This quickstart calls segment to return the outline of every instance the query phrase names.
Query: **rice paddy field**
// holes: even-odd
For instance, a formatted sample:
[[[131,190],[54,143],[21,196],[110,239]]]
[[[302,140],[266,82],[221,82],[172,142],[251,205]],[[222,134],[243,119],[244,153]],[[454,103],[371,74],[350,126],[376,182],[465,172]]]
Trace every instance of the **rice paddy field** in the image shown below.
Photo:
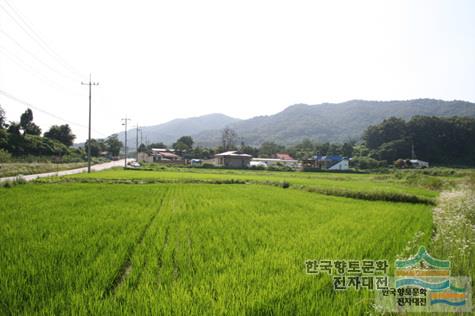
[[[366,290],[334,291],[331,276],[323,274],[313,276],[305,273],[305,259],[384,259],[391,263],[403,254],[415,250],[421,244],[431,247],[434,226],[433,209],[440,192],[431,183],[439,181],[458,182],[459,178],[409,182],[404,178],[388,175],[286,173],[281,172],[172,169],[149,171],[113,169],[108,171],[49,179],[0,189],[0,315],[32,314],[39,315],[64,314],[87,315],[214,315],[218,314],[243,315],[352,315],[375,314],[373,292]],[[388,199],[382,194],[420,197],[410,203]],[[473,269],[470,257],[462,259],[469,269]],[[439,255],[445,255],[442,247],[438,247]]]

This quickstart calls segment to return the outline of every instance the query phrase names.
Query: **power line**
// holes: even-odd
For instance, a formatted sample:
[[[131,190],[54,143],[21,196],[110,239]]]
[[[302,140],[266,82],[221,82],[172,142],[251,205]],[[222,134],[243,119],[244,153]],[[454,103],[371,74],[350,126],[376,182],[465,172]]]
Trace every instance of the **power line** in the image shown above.
[[[5,47],[0,46],[0,52],[18,66],[24,70],[28,72],[37,77],[45,82],[51,87],[61,90],[66,93],[71,94],[78,96],[81,95],[76,91],[71,90],[73,89],[69,89],[46,76],[40,71],[39,71],[30,65],[26,63],[13,53],[9,52]]]
[[[74,80],[75,81],[73,78],[58,71],[49,64],[48,64],[39,58],[33,53],[31,52],[22,45],[14,38],[4,31],[0,29],[0,33],[1,33],[5,36],[17,46],[22,50],[51,71],[61,76],[70,80]]]
[[[83,74],[78,71],[57,54],[38,34],[29,24],[23,16],[6,0],[4,2],[14,14],[14,16],[0,4],[0,8],[12,19],[15,24],[19,26],[22,30],[46,52],[54,59],[66,69],[77,77],[80,78],[84,78]]]
[[[72,121],[63,118],[55,114],[49,112],[31,104],[31,103],[27,102],[16,97],[11,94],[6,92],[2,90],[0,90],[0,94],[16,102],[20,103],[37,111],[54,118],[72,125],[86,129],[88,129],[89,128],[85,125]],[[96,130],[94,130],[94,132],[101,135],[105,137],[107,137],[107,135]]]

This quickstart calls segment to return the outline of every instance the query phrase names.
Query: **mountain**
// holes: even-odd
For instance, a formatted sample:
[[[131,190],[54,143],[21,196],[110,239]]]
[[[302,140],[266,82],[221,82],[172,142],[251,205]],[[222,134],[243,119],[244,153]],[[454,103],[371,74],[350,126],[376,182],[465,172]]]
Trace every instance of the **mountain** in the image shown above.
[[[193,135],[208,130],[220,130],[227,126],[241,120],[221,114],[214,113],[202,116],[183,119],[177,119],[158,125],[141,127],[142,131],[143,142],[147,139],[149,143],[163,142],[164,143],[170,145],[176,141],[181,136]],[[135,129],[130,129],[128,132],[128,141],[130,145],[130,148],[134,148],[136,140],[136,133]],[[124,140],[124,132],[119,132],[119,139]]]
[[[220,145],[221,132],[224,127],[230,127],[234,129],[242,140],[247,144],[257,146],[266,141],[273,141],[277,143],[286,145],[293,144],[307,138],[321,142],[343,142],[349,139],[359,139],[364,131],[369,125],[378,124],[386,118],[393,116],[408,119],[416,115],[439,116],[443,117],[454,116],[466,116],[475,117],[475,103],[460,101],[446,101],[431,99],[418,99],[403,101],[376,101],[354,100],[341,103],[326,103],[315,105],[298,104],[290,106],[281,112],[273,115],[259,116],[245,120],[235,119],[222,114],[213,114],[185,119],[178,119],[159,125],[143,127],[143,136],[150,142],[163,142],[170,145],[181,136],[188,135],[192,136],[197,145],[210,146]],[[135,144],[135,131],[131,129],[129,139],[132,148]],[[119,139],[123,139],[122,132]]]
[[[439,116],[443,117],[454,116],[468,116],[475,117],[475,103],[460,101],[446,101],[430,99],[418,99],[405,101],[374,101],[354,100],[341,103],[326,103],[315,105],[298,104],[290,106],[277,114],[266,116],[260,116],[230,124],[229,127],[233,128],[246,144],[253,145],[258,145],[266,141],[273,141],[277,143],[286,145],[295,143],[307,138],[321,142],[343,142],[349,139],[359,139],[369,125],[378,124],[386,118],[393,116],[408,119],[416,115]],[[193,134],[196,143],[204,145],[215,145],[220,143],[220,131],[209,130]]]

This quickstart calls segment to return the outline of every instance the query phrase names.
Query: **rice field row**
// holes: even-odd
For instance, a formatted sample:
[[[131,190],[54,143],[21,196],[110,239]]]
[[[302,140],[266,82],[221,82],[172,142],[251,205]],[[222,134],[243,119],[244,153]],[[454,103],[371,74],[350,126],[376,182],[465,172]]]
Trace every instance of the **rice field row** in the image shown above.
[[[300,185],[308,187],[313,187],[328,190],[343,190],[353,192],[380,193],[391,193],[416,196],[418,197],[431,199],[437,197],[439,191],[403,183],[394,178],[390,178],[382,176],[362,174],[342,174],[320,173],[284,172],[251,171],[219,170],[220,171],[203,169],[183,169],[151,171],[112,169],[103,172],[88,174],[87,173],[70,176],[70,178],[77,179],[117,179],[172,180],[180,181],[191,180],[216,181],[224,181],[229,180],[263,182],[287,182],[293,185]]]
[[[0,266],[2,270],[0,281],[0,314],[224,314],[360,314],[371,311],[372,294],[362,291],[333,292],[330,276],[321,275],[315,277],[306,275],[304,261],[309,258],[356,259],[368,258],[393,260],[416,235],[422,233],[427,243],[432,230],[431,207],[423,204],[393,203],[349,199],[261,185],[161,184],[136,185],[63,183],[59,184],[28,184],[0,190]],[[93,174],[96,176],[147,176],[153,174],[114,171]]]

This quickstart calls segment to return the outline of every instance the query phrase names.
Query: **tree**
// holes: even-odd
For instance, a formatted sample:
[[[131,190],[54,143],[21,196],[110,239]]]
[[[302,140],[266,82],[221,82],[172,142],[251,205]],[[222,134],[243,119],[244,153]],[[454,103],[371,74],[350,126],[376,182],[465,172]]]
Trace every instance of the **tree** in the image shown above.
[[[363,139],[369,149],[376,149],[384,143],[404,138],[407,138],[407,131],[408,131],[406,123],[403,119],[392,117],[384,120],[381,124],[370,126],[367,128],[363,135]]]
[[[285,147],[277,144],[273,142],[263,142],[259,149],[259,156],[262,157],[269,157],[271,158],[275,156],[275,154],[276,154],[285,150]]]
[[[44,133],[44,137],[56,140],[60,142],[69,147],[73,145],[73,142],[75,138],[75,137],[74,133],[73,135],[71,129],[68,124],[64,124],[66,125],[53,125],[48,131]]]
[[[350,141],[344,143],[341,148],[341,154],[345,157],[352,157],[353,153],[354,145],[355,147],[355,143],[354,141]]]
[[[6,120],[5,112],[1,105],[0,106],[0,129],[4,129],[5,128]]]
[[[5,129],[0,129],[0,149],[7,149],[8,147],[8,143],[9,135]]]
[[[123,144],[119,139],[117,134],[113,134],[106,139],[105,143],[107,147],[107,149],[112,156],[118,156],[120,152],[120,150],[123,146]]]
[[[259,154],[259,149],[256,148],[248,145],[242,144],[242,145],[239,150],[241,153],[248,154],[254,157],[257,157]]]
[[[157,148],[165,148],[166,150],[167,146],[162,142],[157,142],[159,143],[153,143],[147,146],[148,149]]]
[[[21,134],[21,128],[19,124],[14,122],[10,122],[10,125],[8,127],[7,132],[12,135],[20,136]]]
[[[223,129],[222,134],[221,141],[222,139],[222,147],[224,151],[228,151],[234,149],[235,149],[235,144],[238,137],[236,131],[228,127],[227,127]]]
[[[107,150],[106,144],[105,144],[104,140],[100,139],[91,139],[91,142],[89,143],[89,140],[86,141],[85,146],[85,150],[86,154],[88,151],[89,145],[90,143],[91,148],[91,155],[92,157],[96,157],[100,155],[100,153]]]
[[[176,151],[181,153],[184,152],[190,151],[194,142],[191,136],[183,136],[179,138],[172,146]]]
[[[191,136],[184,136],[180,137],[177,141],[177,143],[180,142],[186,145],[191,149],[194,143],[194,142]]]
[[[147,152],[147,147],[146,145],[142,143],[142,144],[139,145],[138,152]]]
[[[20,126],[23,131],[24,136],[25,135],[27,134],[32,135],[37,135],[37,136],[41,135],[41,128],[34,123],[33,120],[33,114],[32,110],[28,108],[21,116],[20,119]]]

